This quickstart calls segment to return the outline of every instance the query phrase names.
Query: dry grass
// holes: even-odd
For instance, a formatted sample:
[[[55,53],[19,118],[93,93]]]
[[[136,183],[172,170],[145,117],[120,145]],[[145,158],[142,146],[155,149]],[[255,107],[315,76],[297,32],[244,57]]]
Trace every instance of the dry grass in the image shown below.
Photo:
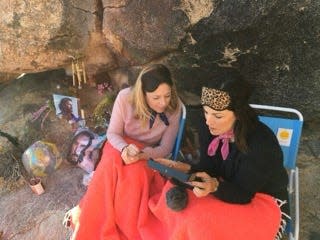
[[[11,191],[19,188],[24,185],[26,181],[25,182],[24,174],[23,174],[25,170],[21,164],[19,164],[18,160],[11,154],[10,153],[10,157],[15,160],[12,164],[7,166],[4,170],[4,175],[7,177],[0,177],[0,193]]]

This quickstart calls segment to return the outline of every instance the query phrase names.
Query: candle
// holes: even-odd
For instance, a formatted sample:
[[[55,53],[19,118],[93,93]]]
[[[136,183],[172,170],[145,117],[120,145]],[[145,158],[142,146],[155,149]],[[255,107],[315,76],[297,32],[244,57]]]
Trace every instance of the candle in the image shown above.
[[[87,83],[86,74],[84,61],[82,61],[82,68],[84,80],[84,83]]]
[[[85,119],[85,114],[84,109],[81,109],[81,118],[84,119]]]
[[[78,82],[78,86],[79,84],[78,88],[81,89],[82,88],[81,85],[81,76],[79,67],[79,63],[77,61],[75,65],[77,74]]]
[[[75,72],[74,61],[72,61],[72,74],[73,82],[73,86],[75,86],[76,85],[75,80]]]

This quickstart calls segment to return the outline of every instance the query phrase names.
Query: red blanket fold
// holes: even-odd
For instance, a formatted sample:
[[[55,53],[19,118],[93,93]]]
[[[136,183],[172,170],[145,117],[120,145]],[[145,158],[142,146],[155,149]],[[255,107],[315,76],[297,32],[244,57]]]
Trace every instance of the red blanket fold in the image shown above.
[[[175,212],[166,207],[165,196],[168,189],[172,186],[170,182],[166,182],[158,173],[148,168],[144,160],[128,165],[123,164],[119,152],[108,143],[104,147],[103,155],[101,160],[87,191],[80,204],[81,210],[79,232],[78,230],[76,240],[98,240],[102,239],[115,240],[190,240],[198,239],[205,240],[217,239],[222,240],[246,239],[253,240],[271,240],[275,238],[280,222],[280,209],[273,198],[264,194],[257,194],[250,204],[242,205],[225,203],[211,196],[198,198],[188,189],[189,200],[187,208],[179,212]]]
[[[218,239],[219,240],[259,240],[274,240],[279,229],[281,214],[279,207],[273,198],[267,195],[258,193],[250,204],[243,204],[245,205],[227,203],[210,196],[202,198],[198,198],[188,189],[189,202],[187,208],[177,213],[167,208],[165,201],[165,194],[172,186],[169,181],[164,188],[160,197],[156,196],[152,197],[149,202],[149,208],[160,221],[165,224],[165,228],[168,233],[169,237],[162,239],[179,240],[191,240],[195,239],[208,240]]]

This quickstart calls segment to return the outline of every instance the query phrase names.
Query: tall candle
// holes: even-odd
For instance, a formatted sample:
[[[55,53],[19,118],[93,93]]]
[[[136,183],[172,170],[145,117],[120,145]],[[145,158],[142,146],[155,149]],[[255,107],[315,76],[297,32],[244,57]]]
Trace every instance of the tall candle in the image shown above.
[[[81,109],[81,118],[84,119],[85,119],[85,114],[84,109]]]
[[[76,86],[75,79],[75,72],[74,61],[72,61],[72,74],[73,82],[73,86]]]
[[[75,65],[77,74],[78,82],[78,88],[81,89],[82,88],[81,85],[81,76],[79,67],[79,63],[77,61]]]
[[[86,74],[84,61],[82,61],[82,68],[84,80],[84,83],[87,83]]]

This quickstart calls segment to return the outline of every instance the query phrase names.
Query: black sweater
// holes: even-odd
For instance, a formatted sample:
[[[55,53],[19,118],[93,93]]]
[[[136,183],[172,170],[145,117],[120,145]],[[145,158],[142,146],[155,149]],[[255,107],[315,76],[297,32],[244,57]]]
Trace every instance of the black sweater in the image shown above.
[[[207,172],[210,176],[218,178],[220,184],[218,190],[213,193],[216,197],[226,202],[243,204],[250,202],[257,192],[268,194],[282,200],[288,200],[287,190],[288,178],[287,173],[283,165],[283,156],[282,151],[276,138],[272,131],[263,123],[259,122],[255,130],[248,137],[247,141],[248,145],[248,149],[247,153],[241,153],[233,142],[229,144],[230,151],[226,160],[223,160],[220,153],[221,143],[219,146],[215,155],[211,157],[207,155],[207,147],[214,137],[210,133],[207,127],[203,121],[202,126],[199,130],[200,150],[200,162],[192,167],[191,172],[202,171]],[[288,212],[285,206],[285,212]]]

